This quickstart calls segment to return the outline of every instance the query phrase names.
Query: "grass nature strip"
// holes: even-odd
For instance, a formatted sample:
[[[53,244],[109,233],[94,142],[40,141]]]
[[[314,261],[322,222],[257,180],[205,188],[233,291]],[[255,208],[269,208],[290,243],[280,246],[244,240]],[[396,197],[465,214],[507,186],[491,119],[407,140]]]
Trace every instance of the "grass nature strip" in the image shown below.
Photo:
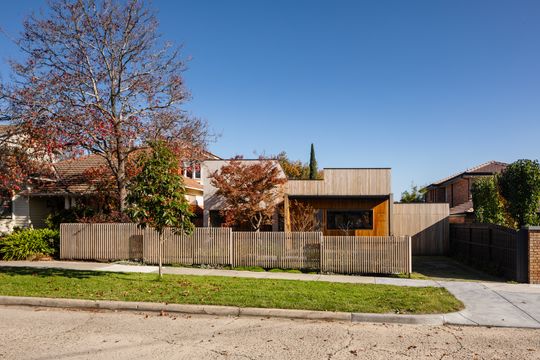
[[[419,314],[442,313],[457,311],[463,308],[463,304],[443,288],[427,287],[402,287],[386,285],[335,283],[289,280],[258,279],[203,276],[165,275],[160,281],[155,274],[123,273],[53,269],[18,268],[5,267],[0,269],[0,295],[83,299],[158,302],[188,304],[223,305],[245,307],[274,308],[373,313],[396,313]]]

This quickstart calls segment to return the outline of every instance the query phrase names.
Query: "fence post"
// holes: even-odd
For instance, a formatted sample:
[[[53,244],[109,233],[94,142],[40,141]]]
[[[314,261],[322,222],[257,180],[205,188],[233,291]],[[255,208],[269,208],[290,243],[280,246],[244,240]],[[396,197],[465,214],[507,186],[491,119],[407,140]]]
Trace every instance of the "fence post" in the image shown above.
[[[235,264],[234,263],[234,256],[233,243],[233,239],[232,228],[229,228],[229,261],[232,268],[234,268]]]
[[[319,233],[320,251],[320,263],[319,267],[320,269],[320,273],[324,273],[325,269],[324,264],[325,266],[325,260],[324,251],[325,253],[324,246],[324,237],[322,232]]]
[[[412,271],[412,249],[411,236],[407,236],[407,242],[408,252],[407,256],[408,262],[408,272],[409,278],[410,278]]]
[[[488,251],[489,249],[488,256],[488,261],[492,262],[493,257],[492,253],[493,231],[492,227],[489,227],[488,232]]]

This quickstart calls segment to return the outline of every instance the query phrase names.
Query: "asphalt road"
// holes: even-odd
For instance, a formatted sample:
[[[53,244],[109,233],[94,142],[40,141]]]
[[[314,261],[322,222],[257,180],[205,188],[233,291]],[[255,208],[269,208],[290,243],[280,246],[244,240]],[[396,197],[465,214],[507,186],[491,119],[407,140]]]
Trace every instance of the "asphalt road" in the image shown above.
[[[419,359],[540,359],[540,329],[524,329],[467,327],[367,324],[259,318],[235,318],[208,316],[171,316],[167,314],[144,314],[97,311],[92,312],[44,308],[0,307],[0,359],[244,359]]]

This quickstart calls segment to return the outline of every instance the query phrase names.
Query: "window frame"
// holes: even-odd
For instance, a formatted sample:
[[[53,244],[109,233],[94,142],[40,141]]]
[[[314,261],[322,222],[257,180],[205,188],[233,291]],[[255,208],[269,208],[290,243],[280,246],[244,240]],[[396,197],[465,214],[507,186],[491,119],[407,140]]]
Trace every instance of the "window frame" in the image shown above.
[[[374,230],[374,209],[327,209],[326,212],[326,225],[325,223],[326,230],[345,230],[336,225],[335,217],[332,223],[330,220],[330,213],[369,213],[370,227],[359,227],[361,228],[355,227],[347,228],[347,230]]]

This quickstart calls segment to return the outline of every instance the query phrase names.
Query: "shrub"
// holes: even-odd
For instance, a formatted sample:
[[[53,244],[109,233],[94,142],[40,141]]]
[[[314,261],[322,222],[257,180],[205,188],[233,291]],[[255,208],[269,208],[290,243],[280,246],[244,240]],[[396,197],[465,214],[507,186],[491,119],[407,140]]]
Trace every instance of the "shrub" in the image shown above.
[[[79,222],[79,219],[89,217],[94,215],[94,210],[90,208],[76,207],[72,207],[74,208],[58,210],[48,215],[45,220],[45,224],[47,228],[55,230],[59,230],[61,223],[75,223]]]
[[[508,216],[505,211],[504,200],[499,193],[498,186],[498,179],[494,176],[489,176],[491,177],[479,178],[473,182],[471,189],[475,215],[478,222],[483,223],[488,223],[506,226],[512,226],[512,221],[508,220]]]
[[[502,196],[506,199],[508,212],[517,222],[520,227],[526,225],[538,225],[540,222],[537,214],[540,200],[540,163],[536,160],[529,160],[523,159],[510,164],[502,173],[499,180],[500,192]]]
[[[0,256],[5,260],[22,260],[33,259],[40,256],[53,256],[58,252],[59,246],[59,233],[57,230],[45,229],[25,229],[11,234],[0,240]]]

